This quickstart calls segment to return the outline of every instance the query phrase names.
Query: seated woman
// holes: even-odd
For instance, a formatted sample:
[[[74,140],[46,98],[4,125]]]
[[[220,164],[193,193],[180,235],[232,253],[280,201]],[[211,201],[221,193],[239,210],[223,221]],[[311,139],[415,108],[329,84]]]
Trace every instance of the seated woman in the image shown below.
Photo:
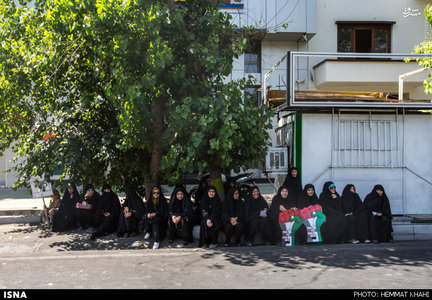
[[[183,187],[177,187],[173,192],[169,207],[169,214],[168,241],[171,245],[177,236],[181,237],[183,240],[183,245],[187,245],[189,242],[193,242],[192,231],[192,218],[193,210],[192,212],[191,202],[188,194]]]
[[[53,222],[52,231],[57,232],[65,231],[75,229],[77,224],[76,215],[76,211],[75,204],[79,201],[80,197],[75,185],[73,183],[69,183],[67,188],[60,203],[59,211],[53,216]]]
[[[282,185],[279,189],[277,194],[273,197],[269,214],[275,241],[279,241],[283,240],[287,246],[292,246],[300,242],[305,242],[306,238],[306,230],[299,216],[299,210],[295,199],[291,197],[287,187]],[[298,231],[301,226],[302,230]],[[282,233],[286,233],[283,237]],[[283,214],[281,219],[281,213]]]
[[[125,199],[122,206],[120,210],[120,214],[118,223],[117,234],[119,236],[128,237],[132,237],[139,233],[139,225],[144,215],[145,210],[144,203],[134,189],[128,187],[125,192]]]
[[[321,227],[326,221],[326,217],[322,211],[322,207],[317,203],[319,202],[317,194],[316,194],[314,185],[310,184],[306,184],[302,193],[299,197],[297,201],[297,208],[300,209],[300,216],[306,229],[307,235],[307,243],[322,243]]]
[[[245,212],[245,208],[243,200],[241,198],[241,193],[239,188],[231,188],[228,192],[225,199],[222,203],[222,222],[225,234],[225,246],[229,246],[231,243],[231,239],[234,234],[235,238],[235,245],[240,246],[241,244],[241,238],[244,232],[245,228],[244,220]]]
[[[118,222],[120,211],[120,202],[118,196],[113,192],[108,184],[103,184],[103,192],[101,196],[96,205],[95,220],[97,227],[95,231],[90,238],[93,239],[115,232],[117,229]]]
[[[365,197],[364,204],[366,208],[368,216],[368,220],[370,237],[374,243],[385,242],[389,242],[393,240],[392,235],[393,230],[392,225],[392,218],[389,200],[382,185],[375,185],[372,191]]]
[[[168,214],[168,205],[165,197],[162,192],[161,188],[158,186],[153,186],[150,199],[146,202],[145,207],[145,211],[143,219],[143,225],[146,232],[145,239],[148,239],[151,235],[154,241],[153,249],[157,249],[160,247],[160,243],[164,238],[167,230]]]
[[[50,226],[53,222],[53,218],[54,214],[58,212],[61,203],[61,199],[60,194],[57,190],[53,190],[53,193],[48,207],[46,206],[44,201],[44,207],[41,213],[42,221],[42,222],[46,223]]]
[[[348,223],[342,211],[342,206],[341,199],[339,195],[336,191],[336,187],[333,182],[329,181],[324,184],[322,192],[319,197],[319,205],[321,205],[323,214],[326,216],[326,222],[322,225],[321,230],[323,241],[325,243],[341,243],[345,242],[347,237]]]
[[[76,204],[76,216],[78,225],[81,229],[85,230],[91,228],[95,226],[95,209],[98,201],[100,197],[99,193],[95,192],[95,190],[92,184],[88,184],[84,189],[84,193],[83,194]]]
[[[216,191],[215,187],[210,185],[207,189],[205,194],[201,200],[201,219],[200,234],[199,247],[205,246],[206,247],[216,247],[218,241],[219,231],[221,227],[221,206],[222,202]]]
[[[356,188],[353,184],[349,184],[345,186],[341,197],[343,209],[344,214],[347,219],[351,220],[351,234],[353,239],[352,242],[360,241],[366,243],[370,242],[369,238],[369,234],[367,216],[366,212],[365,207],[359,196],[356,192]]]
[[[256,186],[252,186],[250,194],[246,197],[245,204],[245,211],[246,233],[246,244],[251,247],[255,242],[255,237],[258,232],[261,232],[263,237],[264,243],[269,242],[274,243],[271,232],[271,225],[269,220],[268,215],[269,206],[267,202],[262,196],[258,187]]]

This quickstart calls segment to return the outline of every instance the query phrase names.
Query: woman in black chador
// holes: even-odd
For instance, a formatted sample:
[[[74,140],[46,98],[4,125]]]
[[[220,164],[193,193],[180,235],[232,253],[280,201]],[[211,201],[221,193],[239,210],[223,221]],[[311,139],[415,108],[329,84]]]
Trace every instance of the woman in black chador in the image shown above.
[[[217,194],[215,187],[210,185],[207,189],[205,194],[201,200],[201,219],[200,234],[199,247],[205,246],[209,246],[213,247],[217,246],[218,237],[221,226],[221,207],[222,203],[220,198]]]
[[[177,236],[181,237],[183,240],[183,245],[187,245],[189,242],[193,242],[192,231],[192,217],[193,213],[190,199],[189,195],[183,187],[177,187],[173,192],[169,207],[169,217],[168,238],[168,242],[172,243]]]
[[[283,186],[287,187],[291,198],[295,199],[296,201],[303,191],[301,182],[299,177],[297,168],[293,167],[291,167],[282,185]]]
[[[279,216],[281,212],[291,210],[298,213],[299,211],[298,205],[296,200],[292,197],[289,191],[287,186],[281,186],[278,190],[277,194],[273,197],[270,208],[269,215],[271,223],[273,235],[273,241],[281,241],[282,237],[282,230],[279,223]],[[295,231],[295,236],[296,244],[305,243],[306,241],[306,229],[304,225],[302,225]]]
[[[306,184],[302,192],[297,201],[297,207],[298,209],[302,209],[309,206],[318,204],[319,201],[315,189],[314,185],[310,184]]]
[[[113,192],[111,188],[108,184],[104,184],[102,188],[102,194],[99,200],[96,205],[95,219],[95,223],[97,227],[95,231],[91,236],[91,240],[114,232],[118,229],[117,228],[120,211],[120,202],[117,194]]]
[[[53,222],[52,231],[57,232],[65,231],[75,229],[77,224],[75,210],[75,206],[78,201],[80,196],[74,184],[70,183],[67,188],[61,201],[59,210],[53,217]]]
[[[118,225],[117,234],[119,236],[127,237],[131,236],[132,237],[139,233],[139,224],[142,219],[144,215],[145,210],[144,203],[134,189],[128,187],[125,192],[126,197],[121,208]]]
[[[322,192],[320,195],[318,204],[321,205],[323,214],[326,216],[326,221],[321,227],[321,232],[324,243],[342,243],[346,241],[348,228],[349,224],[345,218],[343,212],[342,203],[341,199],[339,195],[336,191],[336,187],[333,182],[329,181],[324,184]]]
[[[347,219],[351,221],[350,223],[354,225],[354,226],[350,228],[354,241],[358,240],[362,242],[370,242],[369,238],[369,234],[367,217],[366,208],[361,200],[359,195],[356,192],[355,186],[353,184],[349,184],[345,186],[341,197],[342,201],[343,211]]]
[[[95,214],[96,206],[100,197],[99,193],[96,192],[92,184],[89,184],[85,187],[82,195],[76,204],[76,211],[75,209],[78,225],[81,229],[85,230],[90,227],[95,227]]]
[[[371,240],[376,243],[381,242],[388,242],[393,240],[392,237],[393,228],[392,227],[392,219],[390,205],[389,200],[382,185],[375,185],[372,191],[365,197],[364,204],[366,208],[368,216],[369,230]]]
[[[263,237],[264,243],[269,242],[274,242],[272,236],[271,225],[268,214],[269,207],[267,202],[262,196],[258,187],[257,186],[253,186],[250,191],[250,194],[246,197],[245,204],[246,237],[246,243],[249,247],[255,243],[255,235],[259,232],[261,232]]]
[[[239,188],[234,187],[229,190],[225,199],[222,204],[222,221],[226,239],[225,243],[226,247],[230,245],[233,234],[235,238],[235,245],[240,246],[241,242],[241,238],[244,232],[245,228],[245,206],[243,201],[241,198],[241,192]]]
[[[145,212],[143,220],[144,229],[146,230],[145,238],[153,237],[154,242],[153,249],[158,249],[161,241],[164,239],[167,230],[168,218],[169,214],[168,209],[168,204],[165,197],[162,192],[161,188],[158,186],[152,187],[151,197],[147,201],[145,207]]]

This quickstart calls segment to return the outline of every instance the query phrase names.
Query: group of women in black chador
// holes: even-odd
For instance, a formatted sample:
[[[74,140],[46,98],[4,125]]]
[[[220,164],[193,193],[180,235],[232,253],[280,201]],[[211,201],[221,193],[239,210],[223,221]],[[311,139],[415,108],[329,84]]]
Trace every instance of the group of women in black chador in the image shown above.
[[[318,198],[315,188],[312,184],[306,184],[302,190],[300,181],[297,177],[297,168],[291,168],[285,181],[283,184],[293,196],[291,202],[288,206],[296,205],[297,210],[312,205],[319,204],[322,208],[322,212],[325,216],[325,223],[320,227],[322,238],[324,243],[340,243],[349,242],[353,243],[364,242],[366,243],[371,242],[375,243],[392,241],[392,218],[389,200],[382,185],[375,185],[370,193],[365,197],[364,201],[361,200],[353,184],[346,185],[341,196],[336,190],[335,184],[330,181],[324,183],[322,191]],[[305,235],[300,230],[295,233],[300,237]]]
[[[215,187],[200,185],[193,203],[185,187],[177,186],[172,193],[170,201],[166,201],[160,186],[156,186],[152,189],[150,198],[145,203],[133,188],[126,188],[124,201],[121,205],[118,197],[106,183],[103,187],[101,196],[90,183],[85,187],[81,196],[73,184],[69,185],[63,197],[58,211],[53,218],[52,231],[63,231],[93,228],[91,235],[92,239],[116,232],[119,237],[131,237],[145,231],[144,239],[153,238],[154,242],[153,248],[159,248],[160,243],[167,234],[169,244],[179,237],[185,245],[194,241],[192,231],[194,226],[199,225],[199,247],[214,247],[218,244],[219,234],[223,231],[225,238],[225,245],[254,245],[256,235],[260,233],[265,244],[276,244],[281,242],[282,232],[279,220],[280,213],[287,210],[299,210],[319,203],[326,218],[320,229],[323,243],[364,242],[389,242],[392,238],[391,211],[389,201],[382,186],[377,184],[362,202],[353,185],[349,184],[344,189],[342,195],[339,195],[333,182],[325,182],[319,198],[312,183],[302,187],[295,168],[291,168],[285,181],[271,201],[271,205],[263,198],[258,187],[254,185],[244,200],[238,187],[233,186],[227,193],[223,202],[218,194]],[[306,243],[307,230],[304,225],[297,228],[295,234],[296,244]]]

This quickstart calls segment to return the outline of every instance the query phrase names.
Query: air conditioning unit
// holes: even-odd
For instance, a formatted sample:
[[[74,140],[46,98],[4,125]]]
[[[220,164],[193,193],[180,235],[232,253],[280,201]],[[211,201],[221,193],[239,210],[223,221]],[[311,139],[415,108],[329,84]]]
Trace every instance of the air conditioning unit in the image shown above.
[[[266,172],[271,173],[274,175],[282,174],[286,175],[288,171],[288,149],[285,147],[271,147],[267,153],[266,158],[266,164],[265,166]]]

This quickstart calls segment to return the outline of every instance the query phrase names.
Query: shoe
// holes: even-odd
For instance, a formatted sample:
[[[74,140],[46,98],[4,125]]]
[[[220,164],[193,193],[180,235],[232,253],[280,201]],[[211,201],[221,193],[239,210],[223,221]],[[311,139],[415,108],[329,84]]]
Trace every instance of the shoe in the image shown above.
[[[251,247],[252,245],[252,243],[251,242],[247,242],[246,245],[246,246]]]
[[[210,243],[209,248],[216,248],[219,246],[216,244],[211,244]]]
[[[154,242],[153,249],[159,249],[159,242]]]
[[[145,241],[146,240],[150,238],[150,233],[147,232],[144,237]]]
[[[363,242],[366,243],[371,243],[371,240],[367,239]]]
[[[355,239],[351,239],[353,240],[350,240],[347,242],[355,244],[359,243],[359,240]]]

